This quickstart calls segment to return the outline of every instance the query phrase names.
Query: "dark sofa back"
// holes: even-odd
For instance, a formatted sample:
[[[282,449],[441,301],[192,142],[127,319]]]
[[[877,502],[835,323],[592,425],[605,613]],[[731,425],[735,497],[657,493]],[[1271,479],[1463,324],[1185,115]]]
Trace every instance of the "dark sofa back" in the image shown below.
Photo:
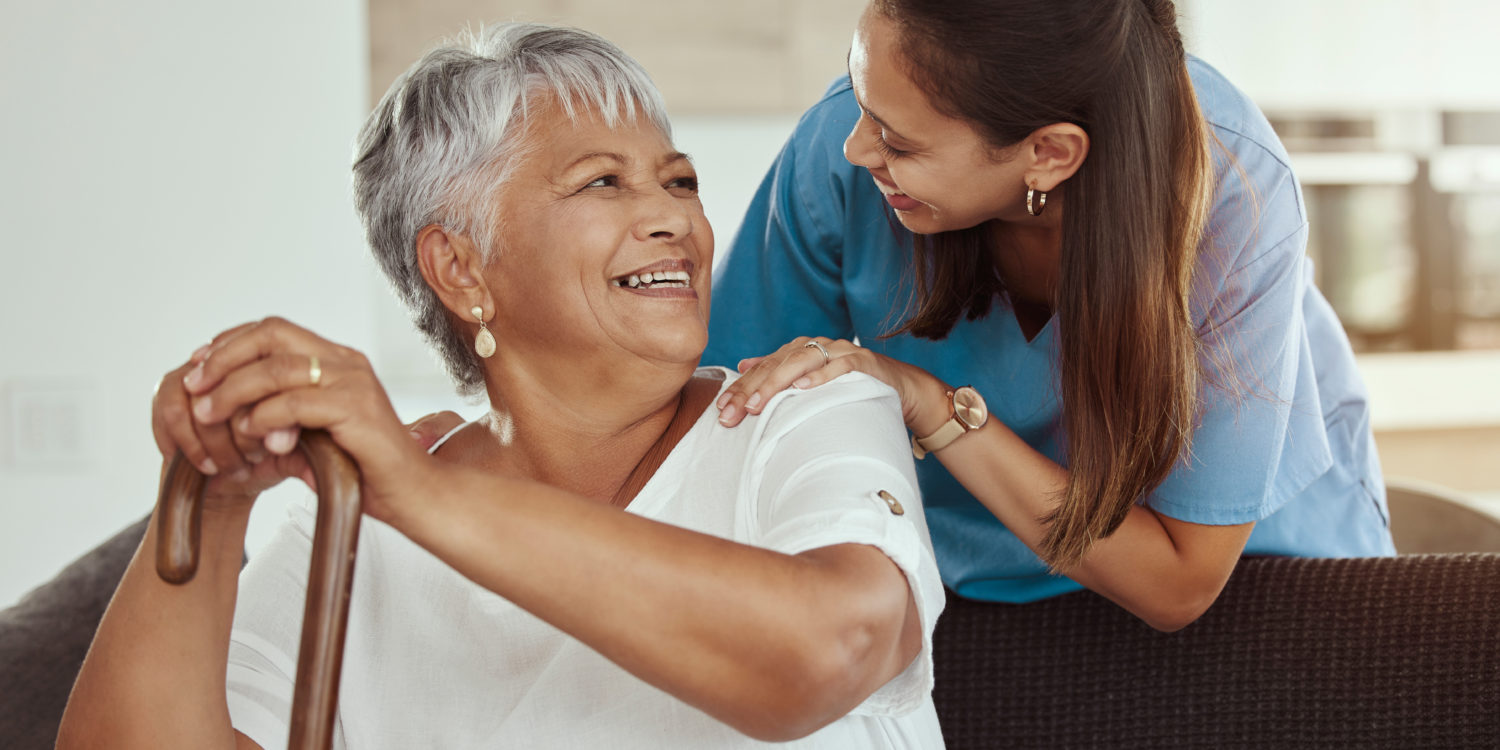
[[[1159,633],[1098,595],[1084,591],[1025,606],[979,603],[951,597],[935,634],[936,702],[949,749],[990,748],[1500,748],[1500,554],[1452,554],[1363,559],[1247,558],[1240,563],[1219,600],[1199,621],[1176,633]]]

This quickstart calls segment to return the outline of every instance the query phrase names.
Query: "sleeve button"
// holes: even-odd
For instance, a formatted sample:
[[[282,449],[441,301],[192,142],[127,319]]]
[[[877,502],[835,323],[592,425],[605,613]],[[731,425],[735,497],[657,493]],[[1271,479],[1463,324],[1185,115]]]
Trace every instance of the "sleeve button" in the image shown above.
[[[884,501],[891,513],[898,516],[904,515],[904,508],[900,502],[889,492],[885,490],[880,490],[877,494],[880,499]]]

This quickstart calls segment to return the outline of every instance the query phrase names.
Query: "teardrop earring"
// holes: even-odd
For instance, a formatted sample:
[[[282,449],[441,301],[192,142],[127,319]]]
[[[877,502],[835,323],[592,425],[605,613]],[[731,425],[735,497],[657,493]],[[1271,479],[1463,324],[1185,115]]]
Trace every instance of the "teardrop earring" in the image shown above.
[[[471,309],[471,313],[479,323],[480,329],[475,339],[475,351],[481,358],[489,358],[496,352],[496,342],[492,334],[489,330],[483,317],[483,307],[476,306]]]

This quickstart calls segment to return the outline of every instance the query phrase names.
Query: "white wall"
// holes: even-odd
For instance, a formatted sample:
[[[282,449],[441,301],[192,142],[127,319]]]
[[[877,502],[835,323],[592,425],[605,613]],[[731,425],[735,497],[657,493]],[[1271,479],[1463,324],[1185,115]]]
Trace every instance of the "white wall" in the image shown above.
[[[151,509],[160,465],[149,431],[149,400],[157,380],[215,332],[239,322],[277,313],[369,353],[404,419],[445,408],[473,417],[481,408],[461,403],[371,264],[348,195],[348,164],[353,137],[368,110],[364,3],[357,0],[318,3],[137,0],[127,4],[87,0],[68,4],[0,5],[0,98],[8,115],[0,121],[0,225],[6,229],[4,274],[0,276],[0,540],[0,607],[6,606],[71,560]],[[694,156],[703,180],[705,208],[724,251],[760,178],[796,120],[791,114],[745,118],[706,116],[676,119],[677,145]],[[246,546],[254,552],[302,489],[288,485],[274,491],[256,508]]]
[[[5,257],[0,276],[0,606],[5,606],[83,551],[151,509],[160,464],[149,431],[149,402],[156,381],[214,333],[232,324],[274,313],[304,322],[325,335],[362,348],[373,344],[372,306],[383,301],[347,194],[351,141],[366,112],[367,48],[362,0],[230,2],[226,0],[74,0],[67,2],[6,2],[0,9],[0,239]]]

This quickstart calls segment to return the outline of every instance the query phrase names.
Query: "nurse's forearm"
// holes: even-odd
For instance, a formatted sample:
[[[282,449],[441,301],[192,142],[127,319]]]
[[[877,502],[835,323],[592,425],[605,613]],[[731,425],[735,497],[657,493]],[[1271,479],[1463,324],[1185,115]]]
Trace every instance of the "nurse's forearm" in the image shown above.
[[[397,529],[467,577],[571,635],[630,672],[757,739],[784,740],[802,736],[842,716],[905,667],[920,649],[921,630],[905,577],[883,553],[871,546],[844,544],[790,556],[659,523],[544,485],[471,470],[444,468],[442,475],[422,484],[432,489],[413,516],[392,519]]]
[[[1181,628],[1199,617],[1218,595],[1240,555],[1252,524],[1220,527],[1190,524],[1165,517],[1137,504],[1114,533],[1095,543],[1076,568],[1064,572],[1079,583],[1114,601],[1155,628],[1168,631]],[[1005,425],[992,418],[982,429],[964,435],[926,460],[939,459],[958,480],[1032,550],[1038,550],[1047,530],[1040,520],[1053,510],[1067,483],[1067,470],[1029,446]]]

